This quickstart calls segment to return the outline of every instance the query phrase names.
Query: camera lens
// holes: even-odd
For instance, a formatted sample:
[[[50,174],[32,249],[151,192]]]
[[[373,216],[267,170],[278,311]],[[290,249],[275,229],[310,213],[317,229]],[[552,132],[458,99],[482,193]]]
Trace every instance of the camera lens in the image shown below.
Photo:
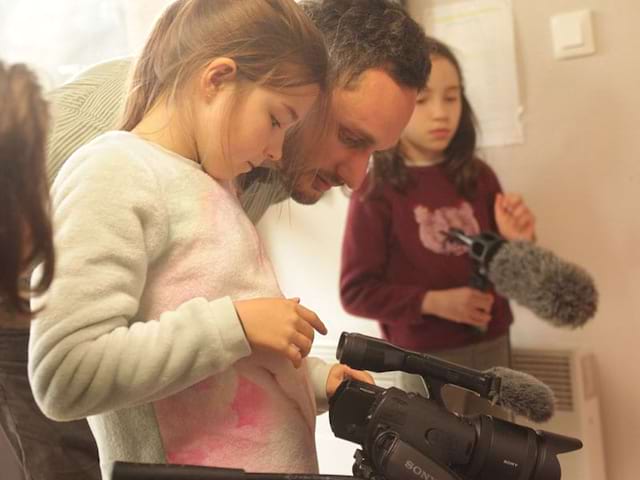
[[[479,480],[494,480],[498,478],[502,480],[561,480],[561,470],[557,455],[561,453],[572,451],[581,448],[582,444],[579,440],[542,431],[535,431],[529,428],[483,415],[469,419],[476,425],[477,435],[477,440],[473,457],[464,473],[471,478],[475,478]]]

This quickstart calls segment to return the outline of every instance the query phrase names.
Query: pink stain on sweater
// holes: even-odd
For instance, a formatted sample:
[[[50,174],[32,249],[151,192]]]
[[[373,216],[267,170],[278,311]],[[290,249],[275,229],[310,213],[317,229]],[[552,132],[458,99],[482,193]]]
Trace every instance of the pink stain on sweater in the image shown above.
[[[240,377],[238,387],[235,398],[230,408],[237,414],[237,422],[236,427],[239,428],[247,426],[257,426],[259,423],[260,415],[266,402],[266,392],[255,384],[242,377]]]
[[[212,377],[166,399],[156,402],[156,413],[162,436],[168,462],[173,463],[212,466],[233,466],[242,461],[248,449],[256,449],[255,442],[269,438],[269,434],[276,425],[270,419],[268,394],[263,388],[244,377],[238,377],[235,391],[233,397],[225,395],[226,388],[218,382],[216,377]]]

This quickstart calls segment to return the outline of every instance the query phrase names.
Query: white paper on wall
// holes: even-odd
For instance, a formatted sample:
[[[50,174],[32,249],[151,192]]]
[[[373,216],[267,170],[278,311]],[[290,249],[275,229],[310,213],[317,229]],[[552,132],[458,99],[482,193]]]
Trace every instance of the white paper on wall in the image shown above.
[[[426,32],[451,46],[463,69],[467,94],[478,119],[480,128],[478,145],[482,147],[510,145],[523,142],[523,129],[520,117],[522,110],[520,103],[516,62],[513,15],[511,0],[467,0],[443,5],[431,5],[426,8],[423,17]]]

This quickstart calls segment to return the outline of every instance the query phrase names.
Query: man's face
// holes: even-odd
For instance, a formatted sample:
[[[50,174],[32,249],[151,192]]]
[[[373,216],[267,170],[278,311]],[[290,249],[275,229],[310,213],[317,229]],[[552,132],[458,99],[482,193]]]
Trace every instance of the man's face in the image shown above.
[[[325,130],[318,141],[307,140],[304,168],[293,183],[292,198],[302,204],[315,204],[327,190],[334,186],[344,185],[356,190],[364,180],[368,167],[369,159],[374,152],[389,149],[396,144],[404,128],[411,117],[416,101],[418,90],[399,86],[384,70],[371,69],[363,72],[353,85],[336,88],[333,93],[328,123]],[[313,137],[313,132],[305,134],[305,140]]]

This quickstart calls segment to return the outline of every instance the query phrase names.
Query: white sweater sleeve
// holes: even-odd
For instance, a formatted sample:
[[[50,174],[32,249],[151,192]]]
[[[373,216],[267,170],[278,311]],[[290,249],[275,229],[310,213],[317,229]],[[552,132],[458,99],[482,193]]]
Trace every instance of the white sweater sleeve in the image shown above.
[[[336,364],[328,364],[322,360],[316,357],[307,357],[306,362],[312,387],[314,391],[316,402],[316,414],[321,414],[328,410],[329,406],[327,394],[327,381],[331,368]]]
[[[34,309],[42,308],[32,324],[30,345],[29,374],[36,401],[47,416],[57,420],[69,420],[150,402],[181,390],[227,367],[251,351],[231,300],[227,297],[212,301],[197,297],[154,319],[136,318],[150,263],[164,254],[169,233],[169,224],[161,191],[154,174],[142,161],[132,158],[123,151],[98,151],[86,146],[66,164],[57,179],[52,192],[56,255],[56,275],[49,292],[33,301]]]

